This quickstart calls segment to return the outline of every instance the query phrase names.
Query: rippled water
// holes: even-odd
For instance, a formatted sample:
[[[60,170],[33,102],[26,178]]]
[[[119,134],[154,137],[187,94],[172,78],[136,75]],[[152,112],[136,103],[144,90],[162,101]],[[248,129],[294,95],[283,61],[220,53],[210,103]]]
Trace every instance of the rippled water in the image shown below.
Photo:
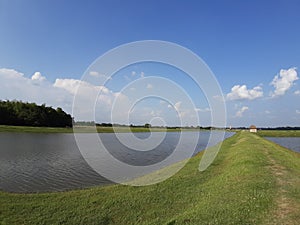
[[[265,139],[267,139],[276,143],[282,146],[290,149],[297,152],[300,152],[300,138],[298,137],[268,137]]]
[[[11,192],[36,192],[59,191],[94,186],[112,183],[103,177],[102,177],[91,168],[83,158],[76,144],[73,134],[44,134],[22,133],[0,133],[0,189]],[[102,141],[114,157],[124,162],[134,165],[149,165],[160,161],[169,156],[173,151],[180,137],[180,133],[174,132],[167,133],[162,143],[157,146],[154,150],[142,152],[138,152],[128,148],[120,143],[114,134],[99,134]],[[194,154],[204,149],[208,142],[209,136],[209,132],[200,132],[200,137]],[[150,134],[146,133],[134,133],[138,138],[145,139]],[[188,132],[184,133],[187,137],[193,138],[197,132]],[[186,139],[183,150],[190,147],[189,139]],[[233,133],[226,133],[225,138],[233,135]],[[87,137],[89,134],[81,134]]]

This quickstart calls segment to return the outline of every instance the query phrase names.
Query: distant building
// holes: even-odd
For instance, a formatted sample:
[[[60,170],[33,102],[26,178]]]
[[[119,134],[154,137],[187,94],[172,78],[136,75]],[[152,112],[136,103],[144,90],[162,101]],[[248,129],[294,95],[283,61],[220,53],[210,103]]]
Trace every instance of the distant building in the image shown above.
[[[252,133],[256,133],[257,131],[257,129],[255,125],[251,125],[249,129],[250,132]]]

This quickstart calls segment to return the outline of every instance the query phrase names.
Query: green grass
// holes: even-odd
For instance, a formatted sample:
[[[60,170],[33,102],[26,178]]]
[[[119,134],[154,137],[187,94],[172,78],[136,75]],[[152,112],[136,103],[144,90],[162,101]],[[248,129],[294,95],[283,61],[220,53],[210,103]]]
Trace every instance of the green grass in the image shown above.
[[[37,194],[16,194],[0,192],[0,220],[2,224],[269,224],[274,224],[274,219],[279,218],[282,209],[279,204],[281,195],[285,194],[285,198],[292,205],[294,210],[289,210],[286,216],[290,224],[298,224],[300,212],[300,157],[298,153],[294,153],[288,150],[249,132],[240,132],[224,141],[221,150],[212,164],[208,169],[202,172],[197,171],[202,153],[191,159],[184,168],[171,178],[163,182],[151,186],[139,187],[116,185],[99,187],[66,192]],[[274,166],[281,166],[287,172],[280,182]],[[281,192],[284,185],[285,192]]]
[[[300,130],[259,130],[257,133],[259,136],[264,137],[300,137]]]
[[[0,132],[19,132],[36,133],[72,133],[74,129],[70,128],[66,128],[48,127],[39,127],[21,126],[14,126],[0,125]]]
[[[195,128],[193,129],[191,128],[187,129],[175,128],[167,128],[169,129],[161,128],[150,128],[152,129],[141,127],[117,127],[111,128],[113,127],[107,127],[97,126],[97,132],[100,133],[109,133],[118,132],[122,133],[127,132],[163,132],[165,131],[169,132],[188,131],[198,131],[200,130]],[[73,133],[73,129],[71,128],[65,128],[45,127],[41,127],[19,126],[12,126],[0,125],[0,132],[17,132],[38,133]],[[84,126],[78,126],[76,130],[76,132],[80,132],[84,133],[95,132],[94,127]]]
[[[45,127],[40,127],[20,126],[12,126],[0,125],[0,132],[18,132],[39,133],[73,133],[73,129],[71,128],[65,128]],[[115,126],[115,131],[120,132],[129,132],[127,131],[136,132],[149,132],[149,128],[137,127],[130,128],[128,127],[116,127]],[[97,132],[100,133],[113,133],[114,129],[111,127],[103,127],[97,126]],[[86,132],[95,132],[94,127],[82,126],[81,127],[77,127],[77,131],[85,133]],[[156,128],[152,130],[155,131],[163,131],[163,129]]]

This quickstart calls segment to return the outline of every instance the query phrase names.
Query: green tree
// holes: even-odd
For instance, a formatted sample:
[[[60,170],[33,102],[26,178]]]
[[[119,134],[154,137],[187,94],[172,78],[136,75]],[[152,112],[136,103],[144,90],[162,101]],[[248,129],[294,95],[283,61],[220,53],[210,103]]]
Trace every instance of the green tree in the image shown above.
[[[10,125],[35,126],[58,127],[72,127],[73,120],[71,116],[63,111],[62,108],[53,109],[52,107],[48,107],[44,104],[40,106],[35,103],[26,103],[19,101],[14,100],[14,101],[0,101],[0,124],[5,125]]]

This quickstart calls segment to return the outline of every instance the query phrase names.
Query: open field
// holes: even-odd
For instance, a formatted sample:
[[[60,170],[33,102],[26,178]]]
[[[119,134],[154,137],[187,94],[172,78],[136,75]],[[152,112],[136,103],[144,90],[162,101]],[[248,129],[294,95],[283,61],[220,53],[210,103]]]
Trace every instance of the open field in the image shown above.
[[[70,128],[66,128],[48,127],[39,127],[21,126],[12,126],[0,125],[0,132],[20,132],[37,133],[72,133],[74,129]]]
[[[259,136],[266,137],[300,137],[300,130],[259,130],[257,133]]]
[[[217,157],[211,166],[202,173],[197,170],[202,153],[191,159],[183,169],[171,178],[161,183],[143,187],[137,187],[116,185],[99,187],[88,189],[56,193],[30,194],[15,194],[0,192],[0,221],[4,224],[297,224],[300,220],[300,154],[288,150],[249,132],[240,132],[224,141],[221,149]]]
[[[117,127],[107,127],[97,126],[97,132],[100,133],[105,133],[122,132],[120,133],[129,132],[148,132],[151,130],[151,132],[163,132],[168,131],[166,132],[188,131],[199,131],[199,129],[195,128],[194,129],[190,128],[189,129],[179,128],[154,128],[148,129],[150,128],[140,127],[121,127],[123,126]],[[73,133],[73,129],[71,128],[65,128],[45,127],[41,127],[19,126],[12,126],[0,125],[0,132],[12,132],[45,133]],[[82,126],[78,126],[76,130],[76,132],[88,133],[89,132],[95,132],[94,127]]]
[[[17,132],[46,133],[73,133],[73,129],[71,128],[65,128],[45,127],[40,127],[20,126],[10,126],[0,125],[0,132]],[[130,131],[135,132],[149,132],[149,128],[136,127],[132,128],[126,127],[116,127],[116,131],[119,132],[126,132]],[[113,133],[114,131],[112,127],[101,127],[97,126],[97,132],[102,133]],[[78,127],[77,126],[77,131],[85,133],[86,132],[94,132],[94,127],[82,126]],[[154,129],[154,131],[161,131],[164,129],[160,129],[156,128],[158,129]]]

